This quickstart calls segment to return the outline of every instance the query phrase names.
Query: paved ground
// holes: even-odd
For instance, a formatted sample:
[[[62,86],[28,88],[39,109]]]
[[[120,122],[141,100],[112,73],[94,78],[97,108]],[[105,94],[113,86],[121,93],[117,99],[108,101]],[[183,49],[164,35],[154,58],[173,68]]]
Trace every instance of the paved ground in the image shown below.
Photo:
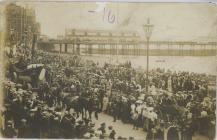
[[[200,135],[201,134],[195,134],[192,139],[193,140],[209,140],[208,137]]]
[[[116,135],[116,139],[118,136],[127,137],[125,138],[134,137],[135,139],[144,140],[145,140],[147,133],[140,128],[139,130],[135,130],[133,129],[133,125],[131,124],[125,124],[123,123],[119,120],[118,120],[115,122],[113,122],[113,118],[110,116],[106,114],[102,113],[99,114],[99,118],[97,121],[93,116],[93,122],[95,123],[95,127],[96,129],[100,127],[100,124],[104,122],[106,123],[106,127],[110,126],[109,125],[113,126],[113,127],[115,130],[117,134]],[[193,140],[208,140],[208,138],[199,134],[195,134],[192,139]]]
[[[95,120],[95,117],[93,120],[95,124],[96,128],[99,128],[101,123],[105,122],[106,123],[106,127],[110,126],[109,125],[113,126],[113,127],[115,130],[117,134],[116,135],[116,139],[119,135],[120,136],[124,137],[129,138],[130,136],[135,138],[136,139],[140,139],[144,140],[146,137],[147,133],[145,132],[140,128],[139,130],[135,130],[133,129],[133,125],[131,124],[125,124],[123,123],[119,120],[118,120],[115,122],[113,122],[113,118],[110,116],[106,114],[102,113],[100,113],[99,116],[99,120]]]

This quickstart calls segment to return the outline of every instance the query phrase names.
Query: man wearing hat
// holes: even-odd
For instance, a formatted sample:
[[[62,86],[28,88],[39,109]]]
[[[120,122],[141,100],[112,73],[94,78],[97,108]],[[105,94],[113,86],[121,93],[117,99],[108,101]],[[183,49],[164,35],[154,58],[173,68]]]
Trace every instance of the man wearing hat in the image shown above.
[[[116,99],[113,103],[111,103],[112,112],[113,118],[113,120],[115,123],[118,116],[119,111],[118,113],[119,110],[118,105]]]
[[[99,108],[101,112],[103,108],[103,99],[105,95],[105,90],[101,87],[99,90],[98,98],[99,100]]]
[[[18,138],[29,138],[30,136],[30,130],[29,132],[30,129],[28,125],[27,124],[27,120],[26,119],[22,119],[21,121],[21,125],[18,130]]]
[[[41,112],[41,108],[39,107],[38,106],[37,110],[33,110],[34,112],[34,116],[32,117],[31,124],[32,132],[33,136],[31,137],[35,138],[39,138],[40,136],[40,131],[41,127],[40,129],[41,124],[40,126],[42,116]]]
[[[4,130],[3,129],[3,134],[5,138],[13,138],[17,136],[17,132],[15,130],[12,126],[13,122],[12,124],[12,121],[8,121]]]
[[[101,125],[99,129],[98,127],[98,131],[101,131],[100,138],[100,139],[104,139],[106,135],[106,129],[105,131],[106,127],[106,124],[105,123],[101,123]]]
[[[134,129],[138,130],[139,122],[139,116],[138,111],[134,111],[132,115],[133,125],[133,129]]]
[[[105,127],[106,129],[106,124],[105,123],[101,123],[100,129],[99,127],[98,130],[99,130],[103,133],[101,134],[106,133]]]
[[[110,139],[114,140],[115,138],[116,133],[112,126],[110,126],[108,127],[110,131],[109,138]]]
[[[75,123],[76,122],[72,122],[72,120],[71,115],[67,112],[69,111],[66,111],[64,116],[63,117],[61,121],[61,125],[63,132],[63,137],[66,138],[70,138],[71,134],[71,125],[72,127],[71,123]]]
[[[84,123],[81,119],[79,122],[78,120],[78,126],[77,124],[75,129],[77,130],[75,130],[76,134],[76,138],[82,138],[84,127]]]

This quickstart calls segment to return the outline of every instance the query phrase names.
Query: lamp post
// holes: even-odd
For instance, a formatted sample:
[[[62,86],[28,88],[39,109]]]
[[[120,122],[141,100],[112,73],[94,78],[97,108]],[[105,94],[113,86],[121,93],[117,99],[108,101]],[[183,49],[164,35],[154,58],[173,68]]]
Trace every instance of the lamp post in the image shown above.
[[[37,40],[37,36],[38,34],[37,33],[33,33],[32,46],[32,48],[31,52],[32,56],[31,56],[33,60],[35,53],[35,49],[36,45],[35,47]]]
[[[150,20],[148,17],[147,22],[144,26],[143,24],[143,26],[147,42],[147,51],[146,49],[147,53],[147,63],[146,78],[147,81],[146,86],[146,93],[148,93],[149,82],[148,78],[149,80],[149,44],[150,38],[154,27],[155,26],[150,24]]]

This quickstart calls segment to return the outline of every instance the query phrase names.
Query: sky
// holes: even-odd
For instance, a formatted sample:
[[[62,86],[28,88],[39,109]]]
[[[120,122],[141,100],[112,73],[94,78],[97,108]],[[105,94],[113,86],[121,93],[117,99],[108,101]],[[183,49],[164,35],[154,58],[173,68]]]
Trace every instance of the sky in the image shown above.
[[[67,28],[92,29],[115,30],[124,30],[137,31],[139,35],[144,36],[143,26],[149,17],[151,23],[154,27],[151,39],[156,40],[183,40],[190,41],[188,40],[217,39],[217,9],[216,5],[212,4],[198,3],[194,4],[186,3],[133,3],[120,2],[118,3],[112,2],[100,2],[102,3],[96,2],[32,2],[26,4],[29,6],[35,8],[36,14],[36,19],[41,25],[41,30],[42,34],[47,35],[52,38],[54,38],[58,35],[64,35],[65,29]]]

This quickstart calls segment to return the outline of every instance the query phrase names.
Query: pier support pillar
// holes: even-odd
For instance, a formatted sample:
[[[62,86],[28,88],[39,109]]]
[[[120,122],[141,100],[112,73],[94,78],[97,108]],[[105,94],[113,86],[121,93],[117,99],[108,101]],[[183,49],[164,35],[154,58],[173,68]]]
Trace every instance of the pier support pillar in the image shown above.
[[[65,53],[67,53],[68,47],[67,45],[69,44],[65,44]]]
[[[80,55],[80,44],[77,44],[76,53],[76,54]]]
[[[59,52],[62,53],[62,44],[60,44],[60,48]]]

